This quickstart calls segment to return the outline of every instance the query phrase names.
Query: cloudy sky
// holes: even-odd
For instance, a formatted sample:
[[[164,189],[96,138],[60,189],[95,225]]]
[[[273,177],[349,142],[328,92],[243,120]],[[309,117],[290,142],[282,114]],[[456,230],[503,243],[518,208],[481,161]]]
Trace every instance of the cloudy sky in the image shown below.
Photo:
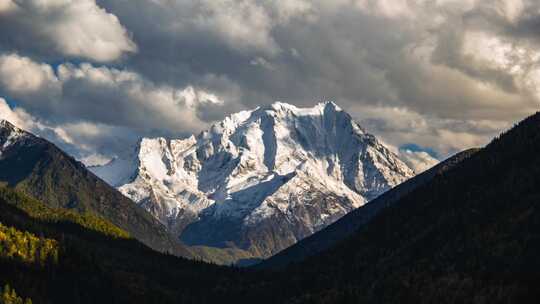
[[[528,0],[191,0],[0,0],[0,116],[53,141],[87,163],[102,162],[119,155],[140,136],[165,136],[180,137],[200,131],[229,113],[252,108],[279,100],[301,106],[311,106],[323,100],[333,100],[350,113],[369,131],[402,152],[412,162],[422,164],[432,156],[441,159],[459,150],[486,144],[490,138],[538,109],[540,104],[540,2]]]

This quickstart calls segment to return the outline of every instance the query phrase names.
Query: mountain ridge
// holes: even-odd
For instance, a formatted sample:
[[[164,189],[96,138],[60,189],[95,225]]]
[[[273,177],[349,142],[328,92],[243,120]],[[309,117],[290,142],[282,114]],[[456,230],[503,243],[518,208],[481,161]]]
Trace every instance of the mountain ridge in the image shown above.
[[[0,182],[47,203],[49,207],[68,209],[83,213],[89,212],[102,217],[128,232],[132,236],[158,251],[168,252],[187,257],[194,257],[193,253],[179,242],[171,238],[162,225],[149,214],[135,205],[134,203],[89,171],[83,164],[67,154],[53,144],[44,139],[34,135],[15,126],[6,120],[1,120],[0,125]]]

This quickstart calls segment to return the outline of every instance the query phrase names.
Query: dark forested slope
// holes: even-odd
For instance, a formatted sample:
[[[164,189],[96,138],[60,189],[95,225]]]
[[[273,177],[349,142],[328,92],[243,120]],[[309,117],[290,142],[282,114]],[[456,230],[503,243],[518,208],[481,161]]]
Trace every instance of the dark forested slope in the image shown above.
[[[0,188],[0,285],[4,286],[8,284],[17,290],[17,293],[29,298],[35,303],[213,303],[236,299],[242,303],[253,302],[256,288],[249,289],[250,282],[256,282],[256,278],[263,280],[264,276],[254,276],[250,271],[221,267],[158,253],[130,238],[112,224],[89,215],[84,215],[51,208],[32,198],[9,188]]]
[[[288,269],[290,277],[289,285],[297,286],[304,293],[295,295],[295,302],[324,303],[350,302],[389,303],[511,303],[538,302],[540,290],[536,287],[540,277],[540,150],[540,113],[528,118],[472,156],[403,197],[392,206],[383,210],[362,229],[329,251]]]
[[[17,128],[6,121],[0,121],[0,182],[26,193],[40,200],[51,207],[68,209],[83,213],[92,213],[108,220],[149,246],[157,250],[187,257],[193,257],[191,252],[168,234],[163,225],[147,212],[138,207],[134,203],[86,169],[84,165],[74,159],[49,142]]]

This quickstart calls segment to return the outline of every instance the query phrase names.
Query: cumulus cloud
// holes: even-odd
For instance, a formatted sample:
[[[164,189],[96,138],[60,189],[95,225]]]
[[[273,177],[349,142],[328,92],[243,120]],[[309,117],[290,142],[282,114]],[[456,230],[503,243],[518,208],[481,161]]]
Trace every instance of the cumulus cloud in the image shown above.
[[[28,121],[24,119],[25,114],[21,113],[19,109],[19,111],[12,110],[5,99],[0,97],[0,120],[6,120],[10,122],[19,128],[28,129],[30,128],[31,122]]]
[[[60,64],[54,72],[50,65],[35,62],[27,57],[22,57],[16,54],[0,55],[0,86],[17,100],[20,106],[48,120],[62,123],[67,122],[88,121],[141,129],[164,129],[177,132],[191,132],[199,129],[206,124],[199,117],[199,107],[215,106],[219,108],[224,106],[224,102],[215,94],[190,87],[178,89],[167,86],[158,86],[133,72],[105,67],[97,67],[87,63],[75,64]]]
[[[382,104],[406,107],[419,113],[453,118],[465,116],[469,119],[493,118],[507,120],[520,118],[537,106],[535,88],[523,71],[518,71],[516,60],[506,51],[504,55],[509,63],[504,66],[497,66],[494,61],[475,58],[467,55],[465,40],[474,32],[501,38],[501,48],[519,42],[522,49],[530,50],[531,46],[525,40],[518,41],[510,38],[508,32],[523,32],[520,18],[534,4],[526,3],[521,9],[510,1],[482,1],[462,0],[428,1],[324,1],[283,1],[273,5],[266,1],[243,1],[235,6],[225,1],[199,1],[197,5],[189,5],[183,2],[132,2],[129,6],[121,2],[104,0],[99,3],[117,14],[126,26],[138,34],[135,39],[144,51],[130,58],[130,64],[141,73],[159,82],[185,82],[210,74],[225,77],[243,87],[244,104],[249,107],[279,99],[306,105],[327,97],[352,105],[363,104]],[[173,27],[154,26],[133,16],[143,9],[150,12],[148,18],[159,18]],[[487,57],[491,52],[472,50],[476,54]],[[204,15],[204,23],[196,22]],[[225,19],[229,26],[221,25]]]
[[[16,126],[39,136],[45,137],[58,145],[66,151],[77,157],[82,158],[88,155],[98,155],[95,151],[95,149],[90,149],[90,147],[81,142],[75,141],[69,131],[69,125],[67,129],[63,126],[52,126],[42,122],[28,113],[23,109],[19,107],[12,108],[5,99],[0,97],[0,119],[8,121]]]
[[[416,175],[417,174],[421,173],[439,163],[439,161],[433,157],[428,153],[423,151],[414,151],[407,149],[403,149],[399,151],[400,158],[411,168],[415,171]]]
[[[51,58],[60,58],[64,56],[88,59],[105,62],[118,59],[125,53],[135,52],[137,48],[126,30],[115,15],[109,13],[97,5],[94,0],[49,0],[45,1],[39,0],[0,0],[0,45],[2,49],[9,51],[22,49],[33,54],[45,56]]]
[[[141,136],[170,136],[181,137],[200,130],[209,124],[213,112],[225,112],[225,107],[235,110],[234,104],[226,103],[218,94],[191,86],[180,89],[167,86],[158,86],[133,72],[105,67],[97,67],[87,63],[75,64],[62,64],[53,69],[50,65],[34,62],[29,58],[14,54],[0,56],[0,90],[17,100],[18,111],[16,116],[9,114],[14,112],[5,104],[1,106],[8,119],[20,122],[27,121],[22,127],[43,135],[74,154],[84,158],[103,159],[102,155],[114,156],[127,151],[125,147],[133,144]]]
[[[53,70],[49,65],[37,63],[26,57],[22,57],[15,55],[0,55],[0,75],[4,75],[0,79],[1,84],[13,93],[26,95],[40,93],[43,91],[49,91],[56,90],[56,86],[57,80]]]
[[[10,106],[4,98],[0,97],[0,119],[7,120],[16,126],[48,140],[52,142],[87,165],[101,165],[109,162],[112,158],[125,156],[125,153],[130,153],[142,133],[126,127],[121,127],[102,123],[82,122],[54,123],[31,115],[22,108]]]
[[[0,83],[4,93],[30,114],[55,125],[72,126],[90,123],[96,128],[120,134],[184,134],[200,130],[231,112],[281,100],[306,107],[322,100],[335,100],[369,130],[396,147],[410,142],[436,150],[443,158],[459,150],[481,145],[516,121],[537,110],[540,99],[539,37],[537,31],[540,18],[540,2],[528,0],[334,0],[286,0],[282,1],[254,0],[147,1],[85,0],[12,1],[0,0],[0,51],[4,51],[0,64]],[[95,63],[66,64],[74,57],[85,58]],[[116,59],[115,66],[97,66],[94,61],[107,62]],[[92,142],[91,135],[76,134]],[[416,160],[423,156],[415,153]]]
[[[355,119],[368,130],[373,130],[389,144],[393,146],[399,147],[405,144],[414,143],[419,146],[426,147],[436,151],[439,157],[443,159],[459,151],[474,147],[480,147],[486,144],[492,138],[502,131],[511,127],[512,123],[505,121],[454,119],[445,119],[423,115],[405,108],[396,107],[368,106],[359,105],[350,109],[356,114]]]

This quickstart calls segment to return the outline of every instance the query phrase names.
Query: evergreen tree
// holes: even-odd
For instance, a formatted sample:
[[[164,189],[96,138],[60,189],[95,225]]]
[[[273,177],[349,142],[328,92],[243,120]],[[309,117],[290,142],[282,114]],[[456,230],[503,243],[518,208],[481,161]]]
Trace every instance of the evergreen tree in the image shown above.
[[[32,300],[28,298],[23,300],[22,298],[18,296],[15,290],[16,289],[11,288],[9,284],[6,284],[3,289],[0,290],[0,304],[32,304]]]

